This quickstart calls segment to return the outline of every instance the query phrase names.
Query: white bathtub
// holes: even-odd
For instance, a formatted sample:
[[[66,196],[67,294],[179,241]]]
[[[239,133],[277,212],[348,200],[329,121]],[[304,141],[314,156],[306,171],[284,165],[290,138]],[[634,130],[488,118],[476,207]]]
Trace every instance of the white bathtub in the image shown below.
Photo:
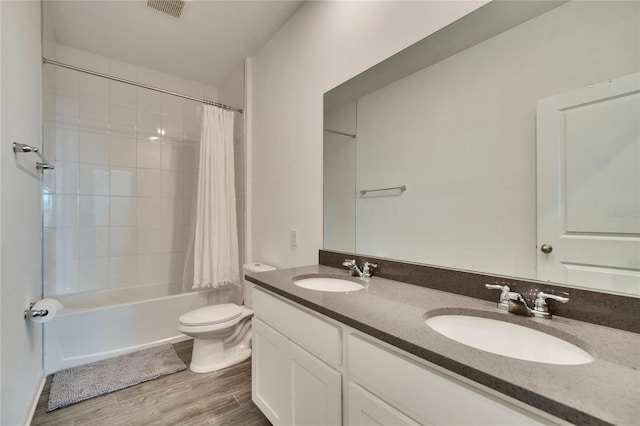
[[[228,286],[208,291],[177,293],[177,286],[167,284],[83,293],[53,297],[62,302],[63,308],[51,321],[44,323],[44,367],[46,375],[71,367],[119,355],[164,343],[173,343],[189,338],[176,330],[178,317],[188,311],[208,305],[222,303],[239,303],[239,288],[235,286]]]

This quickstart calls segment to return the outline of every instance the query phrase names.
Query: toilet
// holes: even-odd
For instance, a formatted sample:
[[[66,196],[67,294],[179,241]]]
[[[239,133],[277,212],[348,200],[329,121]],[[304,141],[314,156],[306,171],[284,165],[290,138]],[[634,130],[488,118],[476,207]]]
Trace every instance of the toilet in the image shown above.
[[[182,333],[194,338],[192,358],[190,365],[190,370],[196,373],[205,373],[221,369],[241,362],[251,357],[251,319],[254,313],[250,308],[230,303],[202,307],[179,316],[177,329]],[[243,272],[259,272],[272,270],[276,268],[263,264],[256,263],[243,265]],[[247,283],[243,280],[246,295]]]

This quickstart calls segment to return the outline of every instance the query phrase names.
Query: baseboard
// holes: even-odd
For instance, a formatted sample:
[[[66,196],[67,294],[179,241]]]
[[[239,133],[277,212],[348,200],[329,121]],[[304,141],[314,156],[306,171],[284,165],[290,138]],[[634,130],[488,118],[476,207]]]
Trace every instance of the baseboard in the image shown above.
[[[43,372],[40,373],[40,377],[39,384],[36,380],[37,385],[34,387],[34,391],[31,396],[32,403],[28,410],[23,417],[23,421],[19,424],[26,425],[30,425],[33,419],[36,409],[46,381],[46,377]]]

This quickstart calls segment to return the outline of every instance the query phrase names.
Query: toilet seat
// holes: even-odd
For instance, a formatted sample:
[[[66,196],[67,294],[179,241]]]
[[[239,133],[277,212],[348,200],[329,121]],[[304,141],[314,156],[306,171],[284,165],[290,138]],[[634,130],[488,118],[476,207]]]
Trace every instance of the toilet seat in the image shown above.
[[[179,317],[179,324],[185,326],[205,326],[223,323],[236,319],[242,314],[243,310],[241,307],[235,304],[227,303],[228,304],[223,304],[208,306],[191,311]]]

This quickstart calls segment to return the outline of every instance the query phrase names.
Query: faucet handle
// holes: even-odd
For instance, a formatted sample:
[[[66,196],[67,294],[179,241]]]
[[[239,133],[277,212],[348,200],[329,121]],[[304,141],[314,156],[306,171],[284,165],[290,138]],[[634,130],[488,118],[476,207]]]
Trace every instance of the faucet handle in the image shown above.
[[[368,262],[364,262],[363,269],[363,275],[366,279],[367,278],[372,276],[372,270],[376,268],[377,268],[378,265],[375,263]]]
[[[533,316],[540,317],[549,319],[552,317],[548,309],[547,299],[551,299],[561,303],[567,303],[569,300],[569,298],[545,293],[541,291],[537,293],[534,305]]]
[[[354,259],[345,259],[342,265],[348,267],[352,267],[356,265],[356,260]]]
[[[551,299],[561,303],[567,303],[569,300],[569,298],[552,294],[545,293],[541,291],[537,293],[535,301],[534,308],[537,311],[544,312],[548,312],[548,306],[546,300]]]
[[[489,289],[501,290],[500,299],[497,305],[498,309],[509,310],[509,302],[511,290],[509,286],[505,284],[506,285],[494,284],[488,284],[488,283],[484,286]]]

